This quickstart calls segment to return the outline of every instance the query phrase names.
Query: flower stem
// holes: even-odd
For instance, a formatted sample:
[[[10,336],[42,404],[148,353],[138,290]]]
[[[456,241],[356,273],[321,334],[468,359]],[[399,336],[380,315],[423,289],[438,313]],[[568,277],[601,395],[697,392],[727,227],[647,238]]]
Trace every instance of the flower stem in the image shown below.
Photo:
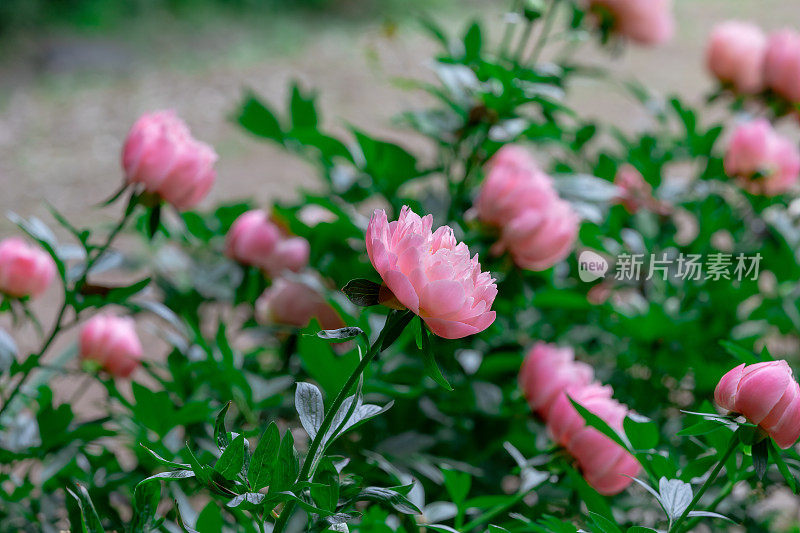
[[[332,404],[329,408],[309,448],[306,458],[298,475],[298,482],[308,481],[313,476],[312,467],[315,462],[316,455],[332,424],[336,414],[348,395],[350,391],[373,358],[380,352],[383,341],[393,314],[390,313],[379,336],[371,346],[368,351],[348,378]],[[285,505],[278,518],[273,529],[273,533],[282,533],[295,507],[295,501],[289,501]]]
[[[525,65],[530,62],[535,64],[539,57],[544,47],[555,20],[555,14],[557,10],[558,0],[552,0],[549,5],[546,12],[542,29],[537,39],[532,52],[529,57],[524,60]]]
[[[696,506],[700,499],[715,480],[728,459],[738,447],[739,443],[738,435],[734,433],[727,449],[718,463],[692,500],[680,516],[669,529],[669,533],[678,533],[681,531],[680,527],[689,514]]]

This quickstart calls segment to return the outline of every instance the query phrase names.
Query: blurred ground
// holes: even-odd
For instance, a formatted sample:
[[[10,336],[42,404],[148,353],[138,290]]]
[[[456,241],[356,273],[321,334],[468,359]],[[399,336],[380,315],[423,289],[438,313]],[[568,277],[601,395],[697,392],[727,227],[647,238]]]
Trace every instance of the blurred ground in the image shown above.
[[[314,170],[270,144],[251,139],[228,120],[244,88],[250,87],[282,109],[289,80],[299,79],[305,87],[318,90],[325,123],[336,129],[351,124],[422,149],[420,140],[390,128],[390,119],[399,111],[424,104],[418,95],[392,86],[392,76],[431,77],[426,64],[436,45],[421,33],[413,15],[421,4],[412,2],[413,8],[388,15],[322,14],[303,11],[253,14],[238,19],[211,13],[180,21],[164,14],[102,31],[53,30],[31,34],[14,34],[0,43],[0,210],[49,218],[45,205],[49,202],[78,224],[109,220],[109,216],[89,208],[115,191],[120,182],[119,149],[129,127],[143,111],[173,107],[189,124],[197,137],[214,145],[220,155],[218,181],[208,202],[252,196],[265,206],[273,199],[292,195],[296,186],[314,186]],[[661,93],[677,92],[697,102],[712,84],[703,69],[703,46],[713,23],[728,18],[751,19],[769,30],[785,25],[800,27],[800,3],[781,0],[677,0],[679,34],[669,45],[654,49],[629,48],[618,59],[592,52],[580,60],[607,63],[624,76],[633,76]],[[590,116],[610,120],[626,128],[637,128],[648,120],[635,103],[607,86],[585,82],[572,93],[570,102]],[[437,0],[427,11],[451,31],[461,30],[472,17],[482,15],[495,41],[501,32],[504,2]],[[52,296],[37,302],[46,319],[59,291],[54,287]],[[12,233],[12,226],[4,217],[0,218],[0,237]]]

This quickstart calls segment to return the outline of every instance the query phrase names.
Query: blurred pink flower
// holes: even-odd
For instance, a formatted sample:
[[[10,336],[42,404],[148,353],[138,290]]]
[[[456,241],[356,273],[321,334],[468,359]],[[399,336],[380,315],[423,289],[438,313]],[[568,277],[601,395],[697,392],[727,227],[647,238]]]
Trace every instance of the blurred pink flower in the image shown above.
[[[216,174],[213,166],[218,157],[212,147],[193,138],[186,124],[171,111],[159,111],[143,115],[135,122],[127,136],[122,153],[122,162],[127,182],[132,183],[141,183],[147,191],[157,195],[178,209],[185,210],[194,206],[206,196],[214,182]]]
[[[671,39],[675,31],[675,22],[672,10],[672,0],[589,0],[591,8],[595,11],[603,12],[612,19],[612,30],[617,33],[637,43],[645,45],[654,45],[661,44]]]
[[[794,143],[776,132],[767,119],[759,119],[738,125],[730,141],[724,160],[724,167],[727,174],[739,178],[743,187],[752,193],[772,196],[786,192],[796,183],[800,172],[800,151]]]
[[[54,279],[57,269],[54,260],[43,250],[30,244],[18,237],[10,237],[0,242],[0,292],[15,298],[28,296],[35,297],[44,292]]]
[[[501,227],[526,210],[543,208],[557,197],[551,178],[542,171],[526,149],[514,145],[505,145],[489,160],[487,176],[482,185],[475,203],[475,209],[481,222]]]
[[[596,382],[586,386],[572,386],[558,396],[552,406],[547,419],[548,429],[555,440],[565,447],[576,460],[587,482],[601,494],[610,495],[619,493],[629,485],[640,470],[639,463],[628,451],[594,428],[587,426],[585,420],[572,405],[570,398],[603,420],[613,429],[619,432],[623,431],[623,422],[628,412],[628,408],[611,398],[613,391],[610,386],[602,386]]]
[[[560,394],[569,387],[581,387],[586,386],[592,381],[594,373],[592,367],[586,363],[574,361],[574,351],[569,347],[559,347],[555,345],[542,342],[538,342],[529,351],[519,372],[519,382],[531,408],[546,419],[552,405]]]
[[[767,86],[783,97],[793,103],[800,103],[800,33],[789,29],[785,29],[776,32],[769,37],[764,66],[765,79]]]
[[[652,192],[652,186],[647,182],[639,171],[631,165],[625,164],[619,168],[613,182],[619,189],[621,193],[617,199],[629,213],[635,214],[639,209],[643,208],[659,214],[668,214],[671,210],[670,206],[654,198]]]
[[[706,60],[709,71],[721,82],[731,84],[737,92],[745,94],[752,94],[760,92],[764,87],[764,65],[767,46],[767,37],[759,27],[751,23],[731,20],[723,22],[715,26],[711,33],[706,52]]]
[[[375,210],[366,231],[366,247],[371,262],[388,288],[400,303],[421,317],[433,333],[444,338],[455,339],[481,332],[494,322],[495,314],[491,307],[497,292],[495,281],[488,272],[482,272],[477,254],[471,258],[466,244],[457,241],[450,226],[442,226],[432,231],[433,215],[420,216],[404,205],[397,221],[388,222],[385,210]]]
[[[778,446],[784,449],[791,447],[800,437],[800,385],[794,380],[791,369],[786,361],[778,360],[749,365],[741,364],[724,375],[715,389],[715,402],[723,409],[740,414],[754,424],[758,425],[772,437]]]
[[[526,210],[509,222],[502,230],[501,238],[492,248],[492,253],[499,255],[504,249],[509,251],[515,264],[522,268],[537,271],[548,269],[568,256],[576,240],[580,225],[580,218],[569,203],[559,198],[553,198],[544,208]]]
[[[300,237],[286,237],[278,226],[271,220],[267,212],[260,210],[250,210],[238,217],[231,227],[226,237],[225,255],[243,264],[257,266],[273,277],[286,270],[298,272],[307,266],[310,252],[308,241]]]
[[[259,322],[266,324],[271,323],[300,327],[306,327],[310,322],[312,318],[316,318],[323,329],[337,329],[345,326],[344,321],[319,292],[307,284],[278,277],[273,283],[259,298],[256,303],[256,316]]]
[[[98,314],[93,317],[82,326],[79,336],[79,354],[82,359],[94,361],[113,376],[125,378],[129,377],[140,363],[143,351],[138,337],[136,333],[133,319],[129,317],[120,317],[109,314]]]

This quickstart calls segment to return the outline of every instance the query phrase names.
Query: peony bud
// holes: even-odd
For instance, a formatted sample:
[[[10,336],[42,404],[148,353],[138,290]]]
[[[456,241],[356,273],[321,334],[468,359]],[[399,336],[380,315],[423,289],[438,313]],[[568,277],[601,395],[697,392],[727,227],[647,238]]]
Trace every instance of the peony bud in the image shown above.
[[[593,380],[593,369],[588,364],[574,361],[574,353],[571,347],[560,347],[542,342],[538,342],[529,351],[520,370],[519,382],[531,408],[544,418],[548,418],[548,414],[552,405],[560,394],[567,388],[587,386]]]
[[[747,22],[733,21],[726,21],[716,26],[712,31],[706,51],[707,66],[711,73],[721,82],[732,85],[735,91],[745,94],[752,94],[760,92],[764,86],[764,63],[767,46],[767,37],[758,26]]]
[[[602,13],[611,18],[612,31],[635,42],[645,45],[655,45],[663,43],[672,38],[675,30],[675,23],[672,11],[672,0],[589,0],[590,7],[593,11]]]
[[[123,148],[122,162],[127,182],[132,183],[141,183],[147,191],[157,195],[177,208],[183,210],[193,207],[205,197],[213,184],[216,174],[213,166],[218,157],[212,147],[193,138],[186,124],[171,111],[158,111],[141,116],[135,123],[128,134]]]
[[[784,449],[791,447],[800,436],[800,385],[794,380],[791,369],[786,361],[778,360],[747,365],[741,364],[724,375],[715,389],[715,402],[722,408],[728,411],[740,414],[752,423],[758,425],[772,437],[778,446]]]
[[[736,129],[730,141],[724,160],[724,168],[728,175],[738,178],[744,188],[752,193],[772,196],[786,192],[796,183],[800,172],[800,150],[788,139],[777,133],[766,119],[758,119],[739,125]]]
[[[344,322],[338,314],[325,300],[317,290],[306,284],[281,278],[277,278],[273,283],[259,298],[256,303],[256,317],[259,322],[265,324],[272,323],[298,327],[307,327],[312,318],[316,318],[323,329],[337,329],[345,326]]]
[[[764,63],[764,73],[767,86],[781,96],[793,103],[800,103],[800,33],[789,29],[785,29],[775,33],[769,38]]]
[[[251,210],[238,217],[226,236],[225,255],[241,263],[259,267],[274,277],[286,270],[298,272],[307,266],[310,251],[308,242],[300,237],[286,238],[278,226],[271,221],[268,214],[262,210]]]
[[[551,178],[542,171],[527,151],[515,145],[505,145],[494,156],[489,163],[487,176],[481,187],[475,203],[475,208],[480,220],[485,223],[497,226],[503,226],[527,209],[542,209],[557,197]]]
[[[10,237],[0,242],[0,292],[15,298],[19,298],[29,296],[34,297],[43,293],[54,279],[57,269],[54,261],[46,252],[18,237]]]
[[[129,377],[140,363],[143,351],[135,329],[135,323],[131,317],[120,317],[109,314],[98,314],[85,323],[79,333],[79,352],[81,359],[93,361],[112,375],[124,378]]]
[[[443,338],[454,339],[482,332],[494,322],[495,314],[491,307],[497,292],[495,281],[488,272],[482,272],[477,254],[471,258],[466,244],[457,241],[450,226],[442,226],[432,232],[432,215],[421,217],[404,205],[397,221],[389,223],[385,211],[375,210],[366,231],[366,248],[371,262],[388,288],[403,305],[422,318],[433,333]]]
[[[492,249],[493,253],[498,254],[506,249],[510,252],[515,263],[521,268],[537,271],[546,270],[567,257],[571,250],[577,237],[580,224],[580,219],[569,204],[559,198],[555,198],[542,209],[525,211],[507,224],[503,229],[500,241]]]

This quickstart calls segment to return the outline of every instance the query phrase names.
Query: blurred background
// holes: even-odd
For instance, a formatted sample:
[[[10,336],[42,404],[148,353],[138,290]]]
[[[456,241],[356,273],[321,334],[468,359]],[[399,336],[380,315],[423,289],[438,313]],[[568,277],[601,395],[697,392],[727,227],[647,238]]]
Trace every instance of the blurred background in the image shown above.
[[[491,21],[490,36],[499,40],[507,1],[490,0],[0,0],[0,178],[4,187],[0,208],[45,217],[48,202],[76,222],[89,222],[99,216],[87,207],[107,197],[120,184],[119,149],[129,127],[143,111],[173,107],[189,124],[197,137],[214,145],[220,155],[218,180],[208,202],[253,196],[261,204],[294,194],[287,182],[313,188],[313,171],[295,158],[267,143],[251,140],[229,118],[243,90],[249,87],[282,109],[289,81],[298,78],[304,88],[319,91],[322,112],[327,127],[340,128],[352,124],[411,146],[422,141],[390,129],[392,117],[402,109],[425,105],[420,94],[402,88],[398,77],[431,78],[426,63],[436,47],[421,30],[418,18],[425,13],[453,32],[459,32],[479,13]],[[710,28],[718,20],[747,17],[769,30],[786,25],[800,27],[800,3],[778,0],[677,0],[679,35],[668,45],[653,49],[631,47],[616,58],[593,53],[579,61],[612,63],[614,68],[664,94],[678,92],[692,102],[700,101],[713,84],[703,69],[703,48]],[[591,116],[607,119],[625,128],[643,127],[647,121],[634,102],[608,86],[587,82],[569,95],[571,104]],[[0,230],[5,234],[12,225],[2,216]]]

